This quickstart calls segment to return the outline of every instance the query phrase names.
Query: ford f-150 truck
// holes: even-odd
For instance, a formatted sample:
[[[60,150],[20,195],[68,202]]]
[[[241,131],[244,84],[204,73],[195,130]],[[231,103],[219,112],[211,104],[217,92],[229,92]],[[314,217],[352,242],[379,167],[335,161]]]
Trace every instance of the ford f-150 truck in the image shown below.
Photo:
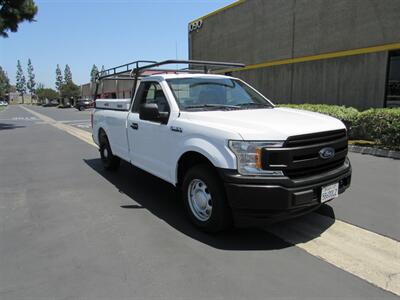
[[[97,99],[92,117],[94,141],[99,147],[102,162],[107,170],[116,170],[122,159],[170,183],[179,189],[187,213],[191,221],[204,231],[213,232],[224,230],[233,224],[244,226],[263,224],[295,217],[317,209],[322,204],[336,197],[350,186],[351,167],[347,154],[348,149],[346,128],[342,122],[329,116],[316,113],[274,106],[272,102],[242,80],[226,75],[210,74],[211,66],[237,67],[237,64],[191,61],[166,61],[133,67],[130,74],[134,78],[133,99]],[[172,71],[157,69],[163,64],[186,63],[191,66],[203,66],[202,70],[189,68]],[[109,79],[114,80],[120,73],[114,69],[99,74],[99,81]]]

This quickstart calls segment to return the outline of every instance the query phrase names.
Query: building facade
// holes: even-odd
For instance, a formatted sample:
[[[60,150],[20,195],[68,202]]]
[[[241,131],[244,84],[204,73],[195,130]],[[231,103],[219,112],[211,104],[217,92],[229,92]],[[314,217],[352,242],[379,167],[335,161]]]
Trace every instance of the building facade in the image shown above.
[[[245,68],[234,71],[232,75],[243,79],[251,84],[276,103],[324,103],[351,106],[362,109],[400,105],[400,0],[241,0],[193,21],[189,25],[189,59],[240,62],[246,64]]]
[[[96,98],[108,98],[113,99],[120,98],[118,99],[127,98],[131,98],[132,89],[133,85],[133,79],[131,80],[105,80],[100,82],[98,86]],[[93,99],[96,87],[96,83],[92,82],[93,83],[87,83],[80,86],[81,90],[81,99]]]
[[[10,92],[8,95],[8,103],[11,104],[35,104],[37,103],[37,99],[36,97],[31,95],[32,94],[25,94],[21,95],[20,93],[16,92]]]

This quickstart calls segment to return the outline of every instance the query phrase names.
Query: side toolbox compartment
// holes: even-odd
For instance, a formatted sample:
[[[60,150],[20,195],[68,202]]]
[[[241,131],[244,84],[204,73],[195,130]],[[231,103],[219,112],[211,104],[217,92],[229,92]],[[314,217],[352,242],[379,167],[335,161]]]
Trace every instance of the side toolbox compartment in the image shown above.
[[[107,109],[111,110],[128,111],[130,107],[130,99],[96,99],[96,103],[95,105],[97,109]]]

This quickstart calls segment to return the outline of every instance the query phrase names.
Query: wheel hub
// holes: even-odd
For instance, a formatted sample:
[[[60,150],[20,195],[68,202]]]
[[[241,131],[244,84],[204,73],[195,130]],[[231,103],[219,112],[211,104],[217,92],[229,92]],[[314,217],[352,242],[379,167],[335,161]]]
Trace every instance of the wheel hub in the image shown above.
[[[190,208],[193,214],[198,220],[202,221],[206,221],[211,217],[212,209],[212,201],[211,194],[209,193],[207,185],[203,181],[199,179],[193,179],[190,183],[188,189],[188,199]]]

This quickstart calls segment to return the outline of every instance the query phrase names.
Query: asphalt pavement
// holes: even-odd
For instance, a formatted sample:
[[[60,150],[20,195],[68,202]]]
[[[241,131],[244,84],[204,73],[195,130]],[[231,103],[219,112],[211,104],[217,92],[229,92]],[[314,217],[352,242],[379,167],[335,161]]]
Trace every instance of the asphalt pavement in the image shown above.
[[[46,115],[51,118],[58,121],[78,128],[87,131],[91,132],[90,115],[92,109],[88,109],[80,111],[75,108],[65,108],[61,109],[61,108],[50,107],[32,106],[28,106],[33,110]]]
[[[18,106],[11,106],[0,114],[0,299],[135,299],[261,299],[274,298],[297,299],[399,299],[395,295],[307,252],[302,248],[262,229],[233,230],[214,236],[201,233],[188,222],[176,197],[175,190],[168,184],[126,163],[115,173],[104,172],[97,149],[81,140],[49,124]],[[352,189],[322,209],[319,214],[330,216],[331,220],[341,220],[399,241],[399,179],[400,161],[350,154],[354,170]],[[79,112],[73,109],[29,107],[56,120],[87,131],[91,130],[77,125],[90,122],[90,111]],[[328,224],[314,236],[322,235]]]

